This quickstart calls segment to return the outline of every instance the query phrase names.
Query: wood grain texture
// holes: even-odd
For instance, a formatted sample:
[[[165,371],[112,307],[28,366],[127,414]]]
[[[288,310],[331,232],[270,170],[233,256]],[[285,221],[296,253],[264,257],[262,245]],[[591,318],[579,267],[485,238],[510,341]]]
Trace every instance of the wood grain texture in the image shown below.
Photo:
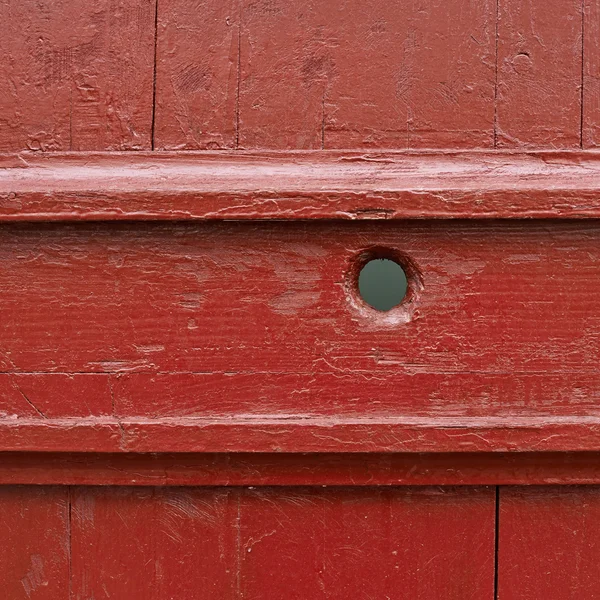
[[[241,595],[245,598],[333,599],[386,597],[401,600],[445,598],[449,600],[493,598],[494,546],[494,517],[495,495],[493,489],[447,488],[338,489],[334,490],[292,488],[288,490],[258,490],[242,495],[240,507],[241,557]]]
[[[600,596],[600,580],[597,567],[600,556],[600,489],[596,487],[502,488],[500,494],[499,541],[498,569],[499,597],[503,600],[536,600],[540,598],[552,598],[558,600],[576,600],[582,598],[596,598]]]
[[[137,220],[289,220],[328,219],[345,220],[434,219],[599,218],[600,155],[596,152],[461,152],[369,153],[328,151],[324,152],[198,153],[126,153],[70,154],[44,156],[28,153],[0,158],[0,220],[28,221]]]
[[[337,0],[332,2],[243,1],[240,65],[239,143],[244,148],[346,148],[491,147],[493,137],[493,98],[495,5],[490,1],[466,4],[434,1],[420,4]]]
[[[234,523],[237,517],[237,503],[229,503],[230,492],[210,489],[176,489],[80,488],[73,491],[72,517],[72,592],[74,598],[143,598],[149,600],[169,600],[173,598],[196,598],[200,600],[235,598],[236,563]],[[94,555],[99,560],[89,560]]]
[[[4,598],[12,600],[70,600],[69,589],[70,567],[69,488],[0,487],[0,587]]]
[[[324,97],[324,146],[328,148],[458,148],[491,147],[493,143],[495,48],[495,3],[491,0],[467,3],[434,0],[420,3],[355,0],[351,2],[338,2],[330,21],[334,26],[332,33],[332,72]]]
[[[509,0],[499,0],[498,38],[497,113],[496,142],[499,147],[537,147],[572,148],[580,146],[582,108],[582,63],[583,57],[582,0],[535,0],[528,2]],[[592,46],[589,50],[590,55],[595,53]]]
[[[49,376],[45,374],[14,375],[7,373],[0,373],[0,416],[7,417],[17,415],[28,417],[40,417],[47,419],[70,417],[84,417],[111,415],[114,411],[112,399],[110,378],[104,375],[92,374],[57,374]]]
[[[13,152],[26,149],[38,151],[77,150],[125,150],[151,148],[151,138],[155,0],[102,0],[92,4],[83,0],[24,0],[19,2],[7,1],[0,3],[0,52],[3,56],[0,72],[0,152]]]
[[[582,144],[583,148],[594,148],[600,146],[600,54],[598,50],[598,41],[600,34],[600,2],[596,0],[584,0],[584,20],[583,53],[584,61],[583,84],[583,101]]]
[[[0,550],[0,576],[7,599],[31,599],[144,598],[150,600],[168,600],[174,597],[223,600],[230,598],[347,598],[352,590],[356,597],[368,597],[377,591],[400,598],[438,599],[441,589],[448,599],[492,597],[493,579],[495,493],[491,488],[337,488],[333,490],[305,488],[137,488],[116,487],[38,488],[29,486],[0,488],[0,518],[4,534]],[[444,536],[436,535],[443,526]]]
[[[210,418],[140,419],[92,418],[40,419],[12,418],[0,420],[0,452],[187,453],[193,452],[214,453],[415,453],[564,452],[600,452],[600,419],[586,416],[534,418],[507,417],[499,419],[478,417],[468,419],[455,417],[437,418],[377,418],[353,419],[335,416],[330,418],[244,418],[238,417]]]
[[[597,222],[555,222],[552,227],[536,222],[429,222],[252,224],[248,223],[162,224],[4,225],[0,230],[0,299],[3,371],[18,373],[119,373],[113,390],[119,416],[229,415],[233,411],[253,415],[295,414],[304,403],[310,414],[365,416],[367,407],[382,415],[426,415],[503,416],[518,388],[519,413],[524,416],[556,416],[575,406],[589,416],[595,414],[595,396],[581,393],[574,399],[567,390],[594,390],[598,355],[597,320],[600,253]],[[410,284],[415,287],[411,302],[385,314],[360,304],[352,277],[352,263],[374,246],[399,250],[415,267]],[[341,374],[356,377],[361,386],[345,395],[326,395]],[[311,375],[311,391],[284,397],[299,384],[296,376]],[[180,391],[191,390],[190,399],[205,397],[205,406],[186,406]],[[245,403],[261,395],[258,386],[264,386],[265,403],[253,409]],[[230,406],[219,390],[233,394]],[[153,395],[144,392],[145,384],[155,389]],[[537,390],[549,384],[542,397]]]
[[[158,16],[155,135],[155,149],[215,149],[234,148],[237,144],[237,120],[239,53],[239,0],[212,0],[208,2],[190,2],[186,0],[160,2]]]
[[[598,450],[598,442],[599,272],[598,225],[595,221],[518,222],[398,222],[380,223],[262,223],[152,224],[4,225],[0,231],[0,353],[4,418],[0,424],[0,439],[4,450],[181,452],[262,451],[418,451]],[[383,247],[397,250],[412,270],[410,300],[388,314],[365,307],[356,293],[352,265],[366,250]]]
[[[283,0],[242,0],[240,40],[239,103],[239,145],[243,148],[308,149],[321,148],[323,144],[324,110],[324,95],[328,80],[334,67],[330,49],[335,37],[329,22],[339,2],[287,2]]]

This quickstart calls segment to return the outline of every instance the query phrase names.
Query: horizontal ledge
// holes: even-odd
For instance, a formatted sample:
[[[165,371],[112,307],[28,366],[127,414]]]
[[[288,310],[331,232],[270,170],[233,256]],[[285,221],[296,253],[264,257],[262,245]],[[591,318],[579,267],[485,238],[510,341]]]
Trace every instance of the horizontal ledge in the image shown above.
[[[166,454],[110,454],[4,453],[0,462],[0,485],[83,485],[190,486],[374,486],[399,485],[421,486],[434,485],[575,485],[600,483],[600,455],[596,453],[551,453],[506,453],[484,454],[477,453],[445,454]]]
[[[0,451],[7,452],[168,453],[208,452],[213,453],[279,452],[286,453],[375,453],[554,452],[579,452],[600,451],[600,417],[533,417],[372,419],[308,418],[299,419],[223,418],[116,419],[111,417],[50,419],[0,419]]]
[[[517,153],[509,151],[381,152],[295,151],[291,152],[69,153],[27,153],[0,157],[0,221],[191,220],[400,219],[511,218],[600,218],[600,151],[554,151]]]

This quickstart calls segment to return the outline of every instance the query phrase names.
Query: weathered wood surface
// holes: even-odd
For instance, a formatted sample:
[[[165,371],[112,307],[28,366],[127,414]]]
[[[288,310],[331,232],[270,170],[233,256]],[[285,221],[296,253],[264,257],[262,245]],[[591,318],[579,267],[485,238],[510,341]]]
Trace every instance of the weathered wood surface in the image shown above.
[[[5,2],[0,5],[0,49],[5,59],[0,69],[0,151],[36,150],[198,149],[441,148],[483,148],[504,147],[571,148],[597,146],[598,99],[597,0],[563,0],[451,2],[432,0],[418,4],[341,0],[298,2],[283,0],[214,0],[199,2],[140,0],[103,1],[92,6],[80,0]]]
[[[239,70],[239,0],[215,0],[200,2],[191,2],[187,0],[170,0],[166,2],[159,2],[157,20],[156,73],[154,147],[158,149],[224,149],[236,147],[238,138]]]
[[[0,487],[0,526],[2,533],[0,537],[0,588],[4,598],[12,600],[69,600],[70,576],[70,532],[69,487]]]
[[[533,452],[491,453],[397,453],[389,454],[367,453],[323,453],[319,454],[281,453],[234,453],[142,454],[124,453],[106,454],[72,453],[16,453],[4,452],[0,464],[0,485],[55,485],[152,486],[362,486],[495,485],[600,484],[600,463],[597,453]]]
[[[584,49],[583,94],[582,147],[587,148],[597,148],[600,144],[600,52],[598,52],[598,41],[600,34],[600,0],[584,0],[584,26],[583,45]]]
[[[155,0],[94,0],[3,0],[0,6],[0,152],[16,152],[26,149],[43,152],[57,151],[124,150],[150,149],[152,124]]]
[[[0,584],[11,600],[115,597],[166,600],[175,597],[222,600],[238,598],[340,598],[366,598],[380,591],[399,599],[431,599],[442,596],[451,600],[493,597],[495,491],[487,488],[421,488],[253,489],[194,488],[182,489],[80,488],[46,489],[5,487],[0,493],[0,517],[15,537],[12,546],[0,545]]]
[[[378,0],[367,3],[360,0],[335,0],[328,2],[259,2],[244,0],[241,4],[239,111],[239,146],[245,148],[350,148],[359,147],[392,148],[447,147],[491,147],[493,141],[495,4],[490,0],[464,4],[454,2],[397,3]]]
[[[600,251],[598,222],[542,221],[325,223],[87,224],[5,224],[0,230],[0,400],[0,447],[6,450],[181,452],[198,451],[386,451],[579,451],[600,449],[599,376]],[[386,314],[366,307],[357,295],[353,264],[372,248],[396,248],[409,261],[410,300]]]
[[[584,18],[582,0],[549,0],[526,2],[499,0],[497,47],[496,147],[537,147],[578,148],[582,143],[584,112],[584,81],[582,65],[585,50],[586,61],[596,61],[597,49],[592,43],[586,49],[583,44]],[[594,18],[584,21],[595,28]]]
[[[458,152],[314,152],[208,153],[144,153],[46,154],[25,153],[0,158],[0,221],[156,220],[240,220],[263,219],[288,220],[313,219],[362,220],[411,219],[584,218],[600,217],[600,154],[594,151],[576,152]]]
[[[185,0],[5,1],[0,4],[0,291],[0,594],[11,600],[226,598],[577,599],[597,596],[597,488],[483,488],[487,485],[599,483],[600,154],[596,153],[600,115],[598,0],[559,0],[395,3],[382,1]],[[380,257],[384,247],[404,262],[410,281],[408,302],[386,315],[369,310],[356,296],[354,275],[369,251]]]
[[[500,488],[500,495],[498,561],[498,598],[505,600],[537,600],[542,597],[560,600],[577,600],[581,598],[596,598],[600,596],[600,579],[598,575],[598,562],[600,558],[600,489],[596,487],[532,487],[526,488]]]

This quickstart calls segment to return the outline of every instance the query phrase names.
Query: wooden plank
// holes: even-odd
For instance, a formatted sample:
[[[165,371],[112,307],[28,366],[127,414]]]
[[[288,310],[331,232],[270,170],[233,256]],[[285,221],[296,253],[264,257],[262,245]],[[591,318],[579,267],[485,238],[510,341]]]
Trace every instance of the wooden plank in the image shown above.
[[[478,453],[380,454],[376,453],[284,454],[233,453],[229,454],[195,453],[189,454],[87,454],[83,452],[69,454],[47,453],[4,453],[0,465],[0,485],[34,484],[40,485],[175,486],[354,486],[491,485],[555,485],[600,484],[600,465],[598,453],[517,452],[513,453]]]
[[[597,566],[600,559],[600,487],[551,487],[547,488],[502,488],[500,498],[498,574],[499,596],[503,600],[536,600],[540,598],[552,598],[558,600],[576,600],[582,598],[597,598],[600,594],[600,576]]]
[[[518,449],[581,451],[598,449],[598,335],[600,260],[598,223],[557,221],[551,227],[539,222],[414,222],[379,224],[326,223],[252,224],[232,223],[147,225],[141,229],[133,224],[5,225],[0,231],[0,321],[2,370],[10,383],[0,433],[4,450],[182,452],[201,451],[345,451],[351,443],[354,451],[502,451]],[[356,295],[352,266],[367,248],[397,248],[408,261],[412,300],[388,314],[363,307]],[[79,386],[57,390],[57,376],[78,373]],[[111,374],[94,388],[81,383],[85,373]]]
[[[208,2],[191,2],[184,0],[177,0],[160,4],[158,16],[155,135],[155,149],[214,149],[235,148],[237,144],[237,111],[239,44],[239,0],[212,0]]]
[[[18,375],[0,372],[0,415],[5,418],[24,417],[40,417],[47,419],[66,417],[87,417],[113,414],[113,403],[110,379],[107,375],[93,374],[34,374]],[[0,366],[5,362],[0,359]]]
[[[232,417],[205,419],[201,418],[145,419],[76,418],[62,419],[0,419],[0,452],[169,453],[205,452],[210,453],[280,452],[293,453],[346,452],[353,453],[545,452],[600,452],[600,419],[595,417],[575,416],[571,418],[533,417],[529,418],[507,417],[498,419],[478,417],[468,419],[455,417],[414,419],[350,418],[273,418],[269,419]]]
[[[7,373],[121,373],[115,384],[115,400],[119,416],[139,416],[127,403],[131,396],[144,415],[164,415],[172,399],[172,417],[190,414],[185,402],[205,396],[208,404],[191,414],[222,417],[233,410],[210,403],[211,391],[243,386],[252,397],[272,397],[265,410],[240,406],[240,413],[266,417],[279,407],[284,415],[335,415],[341,408],[330,392],[340,393],[334,374],[345,373],[347,413],[365,418],[369,410],[379,411],[373,392],[384,416],[502,416],[506,410],[524,416],[568,416],[573,409],[593,417],[597,386],[600,256],[598,223],[556,222],[551,228],[539,222],[468,223],[456,222],[339,223],[289,224],[172,224],[141,227],[131,224],[42,225],[6,225],[0,230],[1,350]],[[401,250],[418,268],[414,301],[401,315],[364,309],[358,305],[350,267],[365,249],[377,246]],[[160,393],[145,399],[134,394],[136,386],[154,386]],[[307,373],[314,377],[310,393],[293,392]],[[396,390],[411,389],[415,397],[403,399]],[[414,377],[424,391],[410,388]],[[77,336],[65,336],[77,324]],[[565,391],[554,395],[553,385]],[[566,397],[576,387],[580,394]],[[566,372],[572,379],[559,381]]]
[[[496,5],[493,0],[467,3],[434,1],[420,3],[354,0],[335,3],[335,11],[326,3],[329,13],[327,21],[332,29],[332,68],[324,98],[325,117],[324,144],[326,148],[458,148],[491,147],[493,142]]]
[[[334,67],[330,49],[335,42],[336,32],[329,25],[338,2],[313,2],[296,3],[277,0],[242,0],[242,15],[240,36],[239,127],[239,143],[242,148],[313,149],[323,147],[324,125],[324,95],[328,80]]]
[[[582,109],[582,0],[534,0],[526,3],[516,0],[500,0],[498,27],[497,120],[496,138],[497,147],[518,147],[575,148],[580,146]]]
[[[76,150],[125,150],[151,148],[151,138],[155,0],[101,0],[92,4],[83,0],[25,0],[18,2],[3,2],[0,6],[0,53],[4,58],[0,67],[0,152],[12,152],[27,149],[37,151]]]
[[[587,148],[594,148],[600,146],[600,56],[597,50],[597,41],[600,35],[600,2],[596,0],[584,0],[583,49],[584,64],[583,83],[583,116],[582,147]]]
[[[600,186],[600,155],[596,152],[440,152],[371,154],[333,151],[329,152],[251,153],[123,153],[69,154],[50,157],[30,154],[0,158],[0,220],[31,221],[131,220],[219,220],[270,219],[283,220],[334,219],[341,220],[546,218],[596,218],[600,216],[600,205],[597,191]]]
[[[240,145],[245,148],[258,148],[456,147],[491,146],[493,137],[493,97],[495,6],[491,0],[471,4],[432,2],[414,6],[408,3],[345,1],[292,3],[244,0],[241,35],[240,108]]]
[[[325,363],[322,369],[317,364],[313,373],[302,365],[310,363],[311,357],[298,354],[298,365],[279,362],[282,372],[276,373],[277,364],[258,372],[229,373],[225,362],[221,366],[211,363],[209,368],[224,372],[206,374],[190,373],[165,374],[127,373],[114,377],[113,392],[115,415],[124,420],[149,417],[160,419],[240,417],[246,419],[306,418],[363,420],[392,419],[456,418],[458,425],[460,417],[492,421],[510,416],[516,418],[536,418],[583,415],[599,417],[597,406],[600,376],[575,373],[548,363],[540,367],[548,373],[516,374],[508,380],[504,373],[464,373],[462,368],[450,369],[450,373],[439,373],[439,367],[420,356],[429,365],[412,374],[400,361],[369,370],[367,361],[356,355],[332,361],[334,368],[330,371]],[[340,373],[344,373],[347,388],[339,386]],[[297,368],[299,373],[290,374],[287,368]],[[75,394],[70,400],[75,405],[79,398]]]
[[[69,501],[69,489],[48,487],[0,487],[0,529],[2,533],[0,547],[0,585],[3,597],[12,600],[69,600],[70,554]]]
[[[230,492],[210,489],[178,489],[83,488],[73,491],[72,524],[72,592],[74,598],[143,598],[149,600],[169,600],[173,598],[197,598],[201,600],[234,598],[234,566],[236,561],[235,546],[237,537],[233,528],[237,514],[237,501],[230,506]]]
[[[252,490],[241,497],[240,529],[241,543],[241,596],[245,598],[336,599],[358,598],[435,599],[493,598],[494,558],[494,515],[495,495],[492,489],[406,488],[376,489],[339,489],[333,490],[292,488],[280,490]]]

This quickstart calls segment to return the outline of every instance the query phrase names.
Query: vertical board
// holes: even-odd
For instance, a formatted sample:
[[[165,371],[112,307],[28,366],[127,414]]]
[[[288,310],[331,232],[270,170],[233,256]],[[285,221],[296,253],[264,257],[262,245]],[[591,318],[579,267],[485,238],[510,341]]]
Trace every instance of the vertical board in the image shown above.
[[[72,583],[73,597],[78,600],[93,598],[124,598],[152,600],[169,600],[173,598],[225,600],[234,596],[236,558],[233,553],[237,539],[234,528],[237,517],[237,501],[230,502],[231,491],[207,489],[179,489],[82,488],[73,490],[72,521]]]
[[[69,600],[69,488],[1,487],[0,495],[0,597],[7,600]]]
[[[498,569],[499,600],[538,600],[544,598],[555,600],[575,600],[600,598],[600,573],[598,566],[600,559],[600,487],[543,487],[539,488],[501,488],[500,497]]]
[[[11,0],[0,3],[0,54],[3,58],[0,64],[0,152],[14,152],[28,149],[41,151],[146,149],[151,147],[152,98],[155,25],[155,0],[100,0],[93,2],[82,0]]]
[[[584,38],[584,54],[583,105],[583,123],[582,142],[584,148],[593,148],[600,145],[600,52],[598,52],[598,41],[600,37],[600,0],[584,0],[585,13],[583,26]]]
[[[340,0],[322,2],[311,0],[300,3],[283,0],[243,0],[240,47],[239,146],[246,148],[313,149],[323,147],[324,107],[325,90],[333,68],[332,45],[336,44],[336,32],[332,31],[331,18]]]
[[[155,147],[162,149],[216,149],[235,148],[237,140],[237,104],[239,41],[239,0],[216,0],[190,2],[186,0],[176,0],[159,4],[158,24],[156,92]]]
[[[382,0],[365,3],[360,0],[316,1],[297,3],[280,0],[244,0],[241,31],[239,131],[240,146],[247,148],[318,148],[389,147],[402,148],[425,147],[468,147],[491,146],[493,141],[494,54],[495,4],[490,0],[467,3],[450,3],[437,0],[424,3],[392,3]]]
[[[497,98],[497,147],[517,148],[522,147],[545,147],[570,148],[579,147],[581,131],[582,39],[582,0],[499,0]]]
[[[337,1],[337,10],[331,14],[328,22],[333,25],[333,68],[325,100],[325,145],[329,148],[373,147],[410,148],[445,147],[458,148],[491,147],[493,143],[493,111],[495,59],[495,3],[491,0],[481,0],[477,2],[449,2],[445,0],[429,0],[425,2],[353,1]]]
[[[390,598],[396,600],[443,599],[448,600],[492,600],[494,582],[494,539],[495,495],[492,489],[411,488],[315,489],[290,488],[277,490],[261,489],[250,491],[242,498],[240,522],[242,583],[241,597],[248,600],[283,598],[294,600]]]
[[[475,488],[260,488],[168,488],[75,488],[72,493],[71,529],[72,565],[72,597],[78,600],[109,597],[160,600],[191,598],[200,600],[237,598],[252,599],[385,598],[404,599],[493,600],[495,495],[493,489]]]

